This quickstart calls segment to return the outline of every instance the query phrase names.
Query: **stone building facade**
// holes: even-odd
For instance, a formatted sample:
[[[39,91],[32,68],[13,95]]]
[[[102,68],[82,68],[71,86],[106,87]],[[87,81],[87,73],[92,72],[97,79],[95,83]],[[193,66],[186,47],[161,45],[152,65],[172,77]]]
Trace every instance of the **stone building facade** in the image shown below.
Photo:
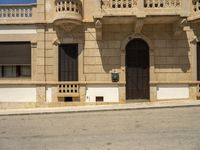
[[[11,105],[15,106],[20,105],[26,106],[35,105],[39,106],[76,105],[102,103],[124,103],[130,101],[145,100],[149,101],[189,99],[196,100],[200,95],[200,0],[142,0],[37,0],[37,3],[31,4],[0,4],[0,79],[0,103],[2,108]]]

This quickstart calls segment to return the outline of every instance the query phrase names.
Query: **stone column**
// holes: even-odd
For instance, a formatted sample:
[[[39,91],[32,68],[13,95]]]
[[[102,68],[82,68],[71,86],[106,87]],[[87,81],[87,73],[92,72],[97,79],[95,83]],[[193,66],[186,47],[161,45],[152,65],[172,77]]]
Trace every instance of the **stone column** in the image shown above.
[[[119,102],[121,103],[125,103],[126,101],[126,88],[124,84],[120,84],[119,87]]]
[[[191,62],[190,60],[191,73],[190,80],[195,82],[196,80],[197,82],[197,38],[193,30],[188,26],[187,26],[183,28],[186,34],[188,39],[189,49],[188,55],[189,55]],[[194,99],[193,100],[197,99],[197,84],[190,84],[189,89],[190,87],[189,95],[190,93],[190,99]]]
[[[80,101],[81,103],[85,103],[86,99],[86,86],[84,85],[80,85],[79,91],[80,89],[79,94],[80,92]]]
[[[45,89],[45,85],[37,85],[36,89],[36,93],[37,103],[41,104],[45,103],[46,96],[45,92],[46,93]]]

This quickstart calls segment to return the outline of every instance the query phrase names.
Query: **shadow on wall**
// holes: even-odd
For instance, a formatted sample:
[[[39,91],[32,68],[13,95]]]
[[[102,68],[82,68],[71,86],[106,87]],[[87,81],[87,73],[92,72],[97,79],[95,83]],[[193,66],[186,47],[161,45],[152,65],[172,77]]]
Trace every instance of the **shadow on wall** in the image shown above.
[[[185,32],[182,32],[182,33],[178,35],[174,35],[174,34],[171,29],[171,31],[167,33],[162,32],[164,33],[163,34],[167,34],[171,37],[166,40],[159,39],[154,41],[154,57],[155,71],[159,73],[182,73],[186,73],[190,71],[191,67],[189,56],[190,44],[188,40],[188,38]],[[163,37],[161,32],[160,34],[160,38],[164,37],[164,35]]]
[[[122,42],[129,34],[133,32],[133,29],[131,24],[104,24],[102,28],[102,40],[97,40],[97,42],[99,50],[101,56],[101,60],[103,69],[106,73],[114,72],[115,71],[120,73],[121,71],[121,66],[124,66],[123,62],[121,59],[122,52],[121,47]]]
[[[191,24],[191,27],[194,32],[194,33],[196,37],[195,39],[195,36],[192,42],[195,44],[198,42],[200,42],[200,29],[199,31],[200,22],[198,23]]]
[[[101,57],[100,57],[103,69],[105,72],[106,73],[110,73],[115,71],[117,72],[121,71],[119,70],[121,67],[121,54],[120,45],[120,41],[114,41],[100,40],[102,41],[97,41],[97,42],[99,49],[99,50]]]
[[[144,31],[141,33],[154,40],[152,40],[154,46],[153,50],[154,56],[155,57],[150,59],[154,59],[154,63],[150,62],[150,66],[155,66],[155,71],[163,73],[161,72],[178,73],[186,73],[191,70],[189,69],[191,68],[189,56],[190,43],[188,43],[188,38],[185,32],[183,32],[180,34],[175,36],[172,29],[173,29],[171,25],[170,24],[168,25],[164,25],[167,27],[163,27],[163,25],[149,26],[144,26]],[[103,35],[103,39],[98,41],[97,41],[101,57],[102,65],[103,68],[106,73],[110,73],[110,72],[115,70],[119,72],[120,72],[121,66],[121,53],[121,41],[128,35],[120,37],[117,41],[115,37],[111,37],[109,41],[108,38]],[[151,31],[150,34],[146,33],[145,30],[149,30],[150,28],[153,29],[153,35]],[[107,35],[111,33],[107,33],[106,35]],[[112,32],[112,28],[111,31],[109,32]],[[131,33],[130,31],[129,34]]]
[[[84,32],[83,32],[84,30],[82,26],[79,26],[75,27],[69,31],[68,31],[67,27],[68,28],[67,26],[65,31],[63,28],[56,27],[56,29],[55,27],[57,38],[57,45],[62,44],[81,44],[83,45],[85,40]],[[79,47],[78,55],[80,55],[83,50],[83,47],[80,49]]]

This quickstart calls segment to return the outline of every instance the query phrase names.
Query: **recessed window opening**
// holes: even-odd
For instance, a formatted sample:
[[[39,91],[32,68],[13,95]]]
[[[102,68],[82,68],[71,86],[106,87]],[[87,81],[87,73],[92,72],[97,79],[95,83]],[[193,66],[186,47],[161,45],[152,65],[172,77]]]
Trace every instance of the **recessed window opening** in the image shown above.
[[[6,77],[5,78],[26,77],[31,77],[31,43],[29,42],[0,42],[0,77],[2,78]]]
[[[103,102],[104,101],[104,97],[102,96],[96,96],[96,102]]]
[[[73,102],[73,98],[71,97],[64,97],[64,102]]]

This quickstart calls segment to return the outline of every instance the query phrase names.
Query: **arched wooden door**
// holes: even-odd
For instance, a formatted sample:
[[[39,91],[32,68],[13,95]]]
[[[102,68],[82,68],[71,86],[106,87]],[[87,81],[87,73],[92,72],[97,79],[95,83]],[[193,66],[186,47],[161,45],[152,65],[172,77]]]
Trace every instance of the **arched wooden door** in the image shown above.
[[[149,77],[149,47],[147,43],[144,40],[140,39],[133,39],[127,44],[126,49],[126,98],[127,100],[132,99],[149,99],[150,94]]]

